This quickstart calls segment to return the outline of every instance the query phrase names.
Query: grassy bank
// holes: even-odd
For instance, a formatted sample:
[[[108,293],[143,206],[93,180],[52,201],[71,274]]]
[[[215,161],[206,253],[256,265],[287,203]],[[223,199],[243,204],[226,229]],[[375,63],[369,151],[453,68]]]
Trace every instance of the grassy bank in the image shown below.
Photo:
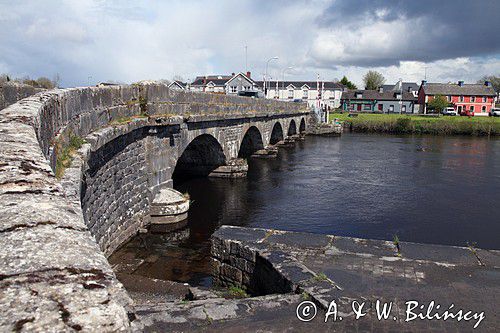
[[[423,134],[446,135],[474,135],[479,136],[488,135],[492,135],[496,136],[500,135],[500,117],[475,117],[447,116],[431,117],[419,115],[378,114],[360,114],[356,117],[348,117],[348,113],[337,114],[330,114],[330,119],[338,118],[343,121],[355,132],[372,132],[402,134]]]

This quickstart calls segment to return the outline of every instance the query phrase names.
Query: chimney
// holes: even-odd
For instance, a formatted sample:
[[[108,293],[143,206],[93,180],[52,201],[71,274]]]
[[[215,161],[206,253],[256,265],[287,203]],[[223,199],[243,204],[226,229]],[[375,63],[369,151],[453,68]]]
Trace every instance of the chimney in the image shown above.
[[[426,86],[427,82],[426,80],[422,80],[422,81],[421,85],[424,86]]]
[[[251,73],[252,72],[248,71],[247,70],[246,75],[248,78],[251,78]]]
[[[490,87],[491,87],[491,82],[489,81],[485,81],[484,84],[485,86]]]
[[[384,91],[383,87],[381,85],[379,88],[379,93],[383,93]]]
[[[464,84],[464,81],[458,81],[458,84],[461,88]]]

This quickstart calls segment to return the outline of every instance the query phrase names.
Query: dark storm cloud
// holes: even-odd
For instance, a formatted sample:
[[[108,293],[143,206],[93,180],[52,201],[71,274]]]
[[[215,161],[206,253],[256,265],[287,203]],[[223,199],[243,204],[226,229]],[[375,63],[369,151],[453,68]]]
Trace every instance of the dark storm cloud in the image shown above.
[[[355,31],[375,22],[392,24],[396,22],[403,22],[407,28],[402,32],[409,43],[403,47],[394,46],[393,51],[383,54],[375,53],[375,57],[363,57],[357,58],[354,54],[351,64],[365,66],[384,66],[398,63],[399,61],[410,60],[427,62],[458,57],[476,57],[494,55],[500,53],[500,0],[445,0],[422,0],[416,1],[394,0],[336,0],[328,7],[319,18],[319,26],[324,29],[344,27],[345,31]],[[375,39],[372,46],[374,51],[380,46]],[[395,38],[399,36],[396,29],[391,35]]]

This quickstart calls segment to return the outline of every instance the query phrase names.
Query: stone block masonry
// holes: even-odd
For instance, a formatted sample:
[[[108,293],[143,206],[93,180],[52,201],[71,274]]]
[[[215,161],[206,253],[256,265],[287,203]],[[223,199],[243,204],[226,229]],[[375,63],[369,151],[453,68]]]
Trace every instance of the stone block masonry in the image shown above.
[[[216,281],[224,286],[231,285],[247,288],[250,292],[263,291],[270,293],[293,293],[301,295],[301,301],[310,300],[317,306],[318,316],[307,324],[308,331],[354,331],[443,331],[448,332],[471,331],[479,319],[459,320],[451,318],[446,320],[428,319],[406,321],[408,301],[417,301],[419,305],[412,311],[425,316],[430,303],[434,300],[434,308],[429,312],[443,314],[446,309],[457,315],[459,310],[484,315],[477,330],[484,332],[495,332],[500,326],[496,298],[500,291],[500,251],[402,242],[396,246],[393,242],[314,234],[225,226],[221,226],[212,236],[212,253]],[[393,306],[388,319],[378,320],[376,309],[377,300]],[[326,312],[330,307],[331,301],[335,301],[339,314],[344,320],[324,322]],[[280,322],[302,323],[296,318],[295,310],[300,300],[279,318]],[[364,304],[363,317],[355,320],[352,305],[353,301]],[[259,329],[272,330],[281,324],[272,323]]]
[[[0,314],[0,331],[69,331],[74,330],[106,332],[142,330],[128,295],[116,278],[105,257],[138,229],[153,197],[161,188],[171,186],[171,177],[178,158],[193,139],[203,134],[213,136],[228,160],[235,158],[245,131],[252,126],[260,128],[264,141],[271,135],[266,132],[271,122],[280,122],[284,128],[294,119],[296,123],[309,116],[308,111],[295,104],[244,98],[172,91],[162,84],[153,83],[125,86],[75,88],[42,92],[22,100],[0,111]],[[60,180],[55,177],[54,170],[69,147],[78,151]],[[72,147],[75,136],[86,141],[81,147]]]

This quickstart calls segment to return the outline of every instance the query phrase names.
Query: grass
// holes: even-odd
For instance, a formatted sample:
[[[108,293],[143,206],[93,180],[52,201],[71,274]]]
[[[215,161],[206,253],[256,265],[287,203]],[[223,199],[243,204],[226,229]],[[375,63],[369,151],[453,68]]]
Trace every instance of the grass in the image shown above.
[[[325,273],[321,272],[322,273],[317,274],[313,279],[318,282],[321,281],[326,281],[328,278]]]
[[[335,113],[330,115],[330,120],[337,118],[346,123],[354,132],[373,132],[403,134],[424,134],[447,135],[474,135],[478,136],[489,135],[500,135],[500,117],[474,117],[450,116],[440,116],[432,117],[420,115],[379,114],[359,114],[355,117],[348,117],[348,113]]]
[[[397,250],[397,256],[401,257],[401,252],[400,243],[398,235],[394,235],[393,238],[393,244],[396,246]]]
[[[245,298],[249,297],[249,296],[245,289],[242,288],[237,286],[232,285],[227,288],[226,297],[229,298]]]
[[[67,146],[62,146],[58,145],[57,149],[56,170],[56,178],[61,179],[64,174],[65,169],[69,167],[71,164],[72,159],[76,151],[81,148],[81,147],[86,141],[82,138],[76,135],[70,134],[69,137],[69,142]]]

